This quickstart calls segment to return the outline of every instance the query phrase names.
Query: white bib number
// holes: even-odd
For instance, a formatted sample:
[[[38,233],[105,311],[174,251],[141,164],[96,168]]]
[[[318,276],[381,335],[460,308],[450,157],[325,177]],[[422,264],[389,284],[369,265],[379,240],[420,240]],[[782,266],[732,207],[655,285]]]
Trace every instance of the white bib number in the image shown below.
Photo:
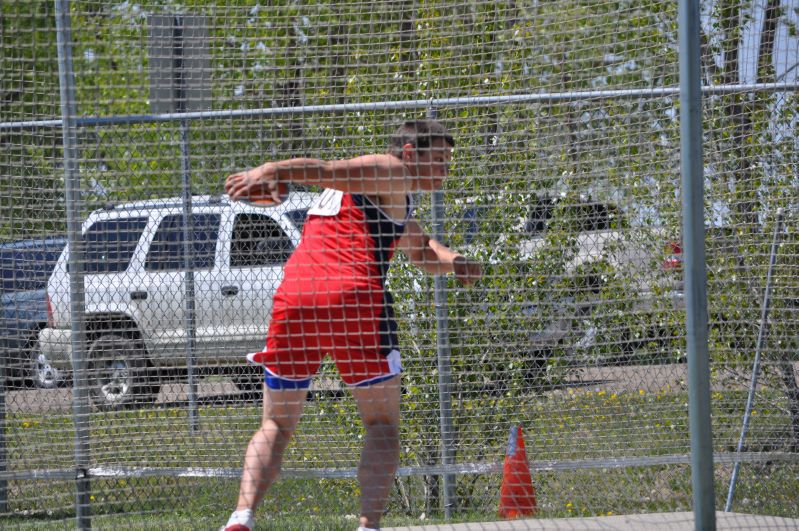
[[[342,191],[333,189],[325,189],[313,207],[309,208],[308,215],[330,216],[334,216],[338,214],[341,208],[341,204],[344,193]]]

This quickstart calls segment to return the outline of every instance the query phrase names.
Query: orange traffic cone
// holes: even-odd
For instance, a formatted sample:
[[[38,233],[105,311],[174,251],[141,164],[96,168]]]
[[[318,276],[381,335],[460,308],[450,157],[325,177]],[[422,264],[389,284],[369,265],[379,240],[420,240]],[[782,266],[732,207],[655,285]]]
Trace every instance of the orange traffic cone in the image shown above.
[[[511,429],[508,447],[503,468],[503,477],[500,494],[499,511],[500,517],[510,519],[534,515],[538,509],[530,471],[527,461],[521,426],[516,426]]]

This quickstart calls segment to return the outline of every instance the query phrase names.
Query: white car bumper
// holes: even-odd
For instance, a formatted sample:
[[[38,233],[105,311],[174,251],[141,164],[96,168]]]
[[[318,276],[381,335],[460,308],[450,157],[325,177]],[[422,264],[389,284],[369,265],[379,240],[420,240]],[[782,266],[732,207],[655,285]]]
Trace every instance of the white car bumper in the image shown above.
[[[45,328],[39,332],[39,343],[40,353],[45,356],[51,365],[59,369],[71,369],[72,363],[72,333],[71,329]]]

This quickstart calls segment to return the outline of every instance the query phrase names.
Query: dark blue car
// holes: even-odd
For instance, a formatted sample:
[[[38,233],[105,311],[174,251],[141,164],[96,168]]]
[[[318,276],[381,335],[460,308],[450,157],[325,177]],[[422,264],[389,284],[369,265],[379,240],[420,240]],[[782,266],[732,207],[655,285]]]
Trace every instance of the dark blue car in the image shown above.
[[[48,315],[46,288],[48,280],[58,258],[67,242],[66,238],[53,237],[45,239],[16,241],[8,243],[0,243],[0,295],[2,299],[2,313],[0,317],[0,354],[6,370],[6,387],[10,389],[15,387],[32,385],[43,388],[53,388],[62,383],[63,378],[38,351],[38,331],[47,325]]]

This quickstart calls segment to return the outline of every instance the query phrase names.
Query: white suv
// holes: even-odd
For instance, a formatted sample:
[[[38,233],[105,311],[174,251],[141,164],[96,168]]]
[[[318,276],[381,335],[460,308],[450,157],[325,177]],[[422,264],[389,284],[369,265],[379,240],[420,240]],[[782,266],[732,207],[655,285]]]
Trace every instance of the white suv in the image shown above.
[[[187,325],[186,270],[184,256],[185,217],[180,197],[119,205],[92,212],[81,228],[83,234],[88,374],[93,403],[100,409],[112,409],[155,400],[165,380],[187,376],[187,346],[192,335]],[[194,278],[194,358],[198,375],[230,374],[239,387],[248,391],[260,386],[262,375],[242,365],[243,354],[262,349],[269,321],[273,293],[282,278],[282,266],[299,242],[303,220],[318,194],[294,191],[283,204],[269,209],[231,201],[225,196],[192,198],[192,237],[191,268]],[[63,251],[48,283],[50,316],[48,325],[39,335],[41,351],[56,368],[72,369],[70,286],[67,248]]]

